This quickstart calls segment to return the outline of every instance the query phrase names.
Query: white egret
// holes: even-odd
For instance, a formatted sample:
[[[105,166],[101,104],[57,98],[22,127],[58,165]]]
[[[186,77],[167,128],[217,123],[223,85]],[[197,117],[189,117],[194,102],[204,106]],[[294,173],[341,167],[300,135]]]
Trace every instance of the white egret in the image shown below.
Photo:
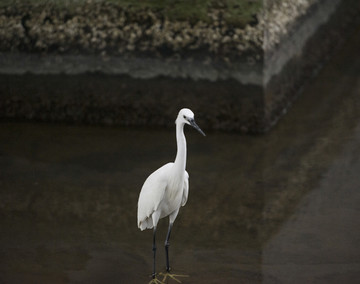
[[[173,224],[178,214],[180,207],[185,205],[187,201],[189,189],[189,184],[188,182],[189,176],[186,170],[186,164],[187,152],[186,141],[184,133],[184,125],[187,124],[192,126],[205,136],[205,134],[194,121],[194,114],[190,109],[184,108],[179,111],[176,121],[176,129],[177,151],[175,161],[166,164],[155,171],[145,180],[140,193],[138,201],[138,210],[137,221],[138,227],[142,230],[153,228],[153,271],[151,283],[163,283],[167,276],[175,279],[173,274],[170,274],[169,253],[169,240]],[[156,278],[156,269],[155,265],[156,253],[156,230],[159,219],[163,218],[169,216],[169,225],[165,243],[166,261],[166,273],[162,282]]]

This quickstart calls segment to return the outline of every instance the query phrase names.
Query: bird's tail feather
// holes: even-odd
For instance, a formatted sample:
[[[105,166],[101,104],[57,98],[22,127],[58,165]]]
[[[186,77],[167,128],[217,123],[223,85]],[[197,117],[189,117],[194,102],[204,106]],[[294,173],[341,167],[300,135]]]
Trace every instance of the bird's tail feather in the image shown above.
[[[139,221],[138,226],[140,229],[142,231],[146,229],[149,229],[153,228],[153,222],[151,217],[146,218],[145,220]]]

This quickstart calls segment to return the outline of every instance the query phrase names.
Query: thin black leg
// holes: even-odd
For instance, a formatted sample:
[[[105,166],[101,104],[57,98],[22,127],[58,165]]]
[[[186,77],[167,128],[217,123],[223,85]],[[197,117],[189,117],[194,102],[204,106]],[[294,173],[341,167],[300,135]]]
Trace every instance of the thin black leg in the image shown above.
[[[156,225],[153,230],[153,249],[152,247],[153,253],[153,271],[152,278],[155,279],[156,275]]]
[[[165,243],[166,259],[166,271],[169,272],[170,272],[169,255],[169,241],[170,237],[173,224],[174,223],[170,223],[169,226],[166,239]]]

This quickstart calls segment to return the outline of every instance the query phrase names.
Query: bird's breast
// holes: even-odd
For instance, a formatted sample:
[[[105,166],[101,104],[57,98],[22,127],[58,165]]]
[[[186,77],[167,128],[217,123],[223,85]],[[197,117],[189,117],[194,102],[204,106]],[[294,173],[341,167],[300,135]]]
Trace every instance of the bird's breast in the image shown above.
[[[165,201],[168,206],[168,212],[166,213],[170,213],[175,210],[179,208],[181,203],[182,197],[183,196],[184,182],[183,178],[181,179],[174,179],[168,182],[168,185],[165,192]]]
[[[170,183],[166,191],[167,192],[167,196],[169,200],[174,199],[175,199],[179,196],[181,197],[183,191],[183,187],[184,181],[178,180],[179,181],[174,181]]]

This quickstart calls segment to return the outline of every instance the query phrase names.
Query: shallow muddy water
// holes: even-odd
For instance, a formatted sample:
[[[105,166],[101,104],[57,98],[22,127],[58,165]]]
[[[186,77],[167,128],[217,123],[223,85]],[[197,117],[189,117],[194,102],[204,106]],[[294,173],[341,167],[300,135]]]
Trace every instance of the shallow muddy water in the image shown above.
[[[190,191],[188,203],[182,208],[173,228],[170,250],[170,258],[174,273],[189,274],[190,278],[183,278],[183,283],[352,283],[360,278],[360,177],[360,83],[359,33],[320,73],[316,80],[308,85],[302,95],[284,118],[267,135],[247,136],[208,131],[205,138],[192,129],[186,128],[188,147],[188,171],[190,175]],[[46,124],[2,122],[0,128],[0,283],[148,283],[152,268],[152,231],[138,231],[136,224],[137,198],[143,182],[150,173],[163,164],[174,159],[176,150],[174,129],[95,127]],[[165,258],[162,246],[167,231],[167,220],[163,219],[159,224],[157,266],[158,271],[164,271]],[[197,121],[200,126],[202,118],[198,116]]]

